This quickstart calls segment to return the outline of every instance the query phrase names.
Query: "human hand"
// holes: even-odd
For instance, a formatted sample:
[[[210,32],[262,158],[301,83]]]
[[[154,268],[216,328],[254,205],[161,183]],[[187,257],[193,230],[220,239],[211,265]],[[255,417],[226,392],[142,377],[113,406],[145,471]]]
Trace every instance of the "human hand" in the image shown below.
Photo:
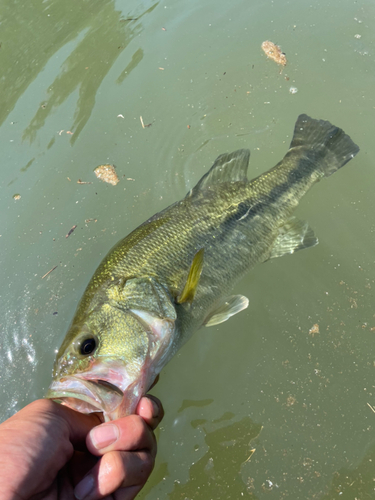
[[[50,400],[38,400],[30,404],[0,425],[0,500],[10,500],[22,498],[24,500],[70,500],[76,498],[80,500],[96,500],[101,498],[119,500],[132,500],[145,484],[153,468],[156,451],[156,442],[153,432],[163,417],[163,410],[160,401],[153,397],[148,396],[141,399],[136,410],[136,414],[103,424],[97,414],[84,415]],[[111,444],[111,437],[116,440]]]

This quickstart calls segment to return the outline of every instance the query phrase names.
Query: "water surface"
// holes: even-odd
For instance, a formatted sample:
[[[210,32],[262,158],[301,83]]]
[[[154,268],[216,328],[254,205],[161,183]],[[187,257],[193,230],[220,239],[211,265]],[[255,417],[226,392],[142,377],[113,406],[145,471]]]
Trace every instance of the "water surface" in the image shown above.
[[[140,497],[146,499],[338,499],[373,498],[375,470],[375,412],[374,369],[375,320],[373,295],[375,274],[374,242],[375,176],[373,161],[375,7],[370,1],[314,2],[296,1],[192,1],[54,0],[3,1],[0,42],[0,138],[2,155],[0,213],[0,293],[1,297],[0,378],[0,415],[3,420],[35,398],[42,397],[49,383],[54,356],[64,336],[79,299],[94,270],[111,246],[151,215],[185,195],[221,153],[248,146],[252,152],[248,177],[255,177],[278,162],[286,152],[297,116],[303,112],[342,127],[362,149],[359,155],[343,169],[315,187],[302,201],[297,216],[310,222],[321,243],[316,248],[258,266],[235,289],[250,298],[249,309],[224,324],[198,332],[164,370],[154,393],[162,399],[167,414],[158,433],[159,452],[155,471]],[[289,60],[283,71],[262,53],[260,46],[267,39],[279,44]],[[99,182],[92,171],[102,163],[115,164],[121,182],[115,187]]]

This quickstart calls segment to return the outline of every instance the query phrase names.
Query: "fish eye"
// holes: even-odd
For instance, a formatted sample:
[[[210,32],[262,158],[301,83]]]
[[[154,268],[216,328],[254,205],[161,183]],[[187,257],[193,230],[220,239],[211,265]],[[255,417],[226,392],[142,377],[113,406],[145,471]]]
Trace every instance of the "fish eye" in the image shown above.
[[[93,338],[87,338],[89,339],[85,339],[81,344],[80,349],[80,353],[83,355],[90,355],[95,350],[96,346],[96,340]]]

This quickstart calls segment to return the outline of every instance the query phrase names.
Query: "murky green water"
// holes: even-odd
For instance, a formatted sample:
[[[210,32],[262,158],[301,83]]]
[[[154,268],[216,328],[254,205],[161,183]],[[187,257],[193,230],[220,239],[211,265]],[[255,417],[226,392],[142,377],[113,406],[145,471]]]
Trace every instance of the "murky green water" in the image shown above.
[[[140,497],[146,499],[337,499],[375,499],[375,414],[368,405],[375,405],[375,313],[374,308],[375,250],[373,137],[375,109],[373,86],[375,75],[375,7],[372,1],[349,0],[325,2],[289,1],[199,1],[48,0],[0,1],[0,37],[0,139],[2,155],[0,211],[0,292],[1,296],[0,381],[0,413],[2,420],[43,393],[49,383],[52,364],[81,294],[100,260],[115,242],[154,213],[186,194],[220,153],[248,146],[252,153],[250,178],[273,166],[286,152],[297,116],[302,112],[329,120],[344,129],[362,149],[359,156],[338,173],[316,186],[303,200],[297,216],[308,221],[320,239],[319,247],[258,266],[235,290],[250,297],[249,309],[220,326],[200,331],[166,367],[154,392],[163,402],[167,413],[158,435],[159,451],[155,472]],[[289,61],[283,72],[261,52],[260,44],[267,39],[281,45]],[[96,179],[92,170],[102,163],[115,163],[121,181],[115,188]]]

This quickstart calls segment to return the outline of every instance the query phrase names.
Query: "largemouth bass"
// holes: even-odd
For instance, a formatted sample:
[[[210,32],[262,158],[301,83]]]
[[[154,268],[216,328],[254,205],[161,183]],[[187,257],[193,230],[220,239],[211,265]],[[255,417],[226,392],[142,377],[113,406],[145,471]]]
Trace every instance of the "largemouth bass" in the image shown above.
[[[301,198],[316,182],[340,169],[358,153],[359,148],[344,132],[327,121],[313,119],[305,115],[299,115],[290,148],[283,159],[274,167],[251,181],[246,178],[250,152],[246,149],[220,155],[211,168],[184,198],[149,219],[117,244],[103,260],[88,284],[56,359],[53,380],[47,396],[82,412],[103,412],[105,419],[110,420],[133,413],[141,397],[146,393],[161,370],[197,329],[222,323],[248,306],[248,299],[240,295],[231,295],[232,286],[256,264],[315,245],[318,241],[308,224],[291,216]]]

